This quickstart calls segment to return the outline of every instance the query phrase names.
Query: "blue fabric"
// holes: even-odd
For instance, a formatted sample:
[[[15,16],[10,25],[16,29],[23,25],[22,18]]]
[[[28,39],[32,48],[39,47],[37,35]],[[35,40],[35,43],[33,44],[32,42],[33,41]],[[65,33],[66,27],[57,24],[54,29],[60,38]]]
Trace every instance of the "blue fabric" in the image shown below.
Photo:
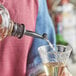
[[[39,0],[39,8],[37,20],[36,25],[36,33],[38,33],[42,35],[43,33],[47,33],[48,34],[48,38],[52,44],[56,44],[56,41],[55,32],[52,20],[50,17],[49,13],[48,12],[46,1],[47,0]],[[32,44],[32,46],[29,53],[28,58],[28,67],[34,66],[41,63],[41,61],[38,51],[38,47],[42,45],[47,45],[47,42],[44,40],[36,38],[34,38],[34,40]],[[30,65],[29,66],[30,63],[34,63]]]

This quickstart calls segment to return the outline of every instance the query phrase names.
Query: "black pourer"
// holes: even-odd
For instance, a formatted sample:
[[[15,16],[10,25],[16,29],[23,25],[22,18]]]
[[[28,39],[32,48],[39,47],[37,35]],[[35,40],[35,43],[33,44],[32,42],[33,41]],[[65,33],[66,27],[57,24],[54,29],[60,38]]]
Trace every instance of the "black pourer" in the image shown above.
[[[24,37],[22,36],[25,35],[37,38],[43,39],[47,38],[47,34],[45,33],[43,33],[43,35],[38,34],[35,32],[27,30],[25,30],[25,25],[23,24],[14,23],[13,30],[12,29],[12,34],[10,35],[15,36],[19,38],[20,38]]]

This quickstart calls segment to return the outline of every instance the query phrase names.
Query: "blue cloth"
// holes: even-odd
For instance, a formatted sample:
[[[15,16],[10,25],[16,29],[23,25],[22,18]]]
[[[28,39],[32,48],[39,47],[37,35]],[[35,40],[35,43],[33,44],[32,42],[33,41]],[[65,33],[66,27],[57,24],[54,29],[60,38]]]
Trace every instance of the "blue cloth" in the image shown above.
[[[54,26],[52,20],[50,17],[50,16],[48,12],[47,3],[46,5],[46,0],[38,0],[39,2],[39,7],[37,20],[36,25],[36,33],[38,33],[42,35],[43,33],[47,33],[48,34],[48,38],[52,44],[56,44],[56,40]],[[41,59],[38,52],[38,47],[42,45],[47,45],[48,43],[44,40],[38,38],[34,38],[34,40],[32,44],[32,46],[29,53],[28,57],[28,61],[27,65],[28,63],[28,67],[36,66],[36,65],[41,63]],[[31,64],[32,63],[34,64]],[[29,65],[30,64],[32,65]]]

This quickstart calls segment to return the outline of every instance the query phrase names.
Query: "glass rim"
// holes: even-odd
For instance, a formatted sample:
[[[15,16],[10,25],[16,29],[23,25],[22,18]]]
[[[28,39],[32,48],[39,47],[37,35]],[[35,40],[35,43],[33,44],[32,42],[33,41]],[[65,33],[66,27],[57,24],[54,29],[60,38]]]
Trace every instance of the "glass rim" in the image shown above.
[[[64,52],[65,51],[58,52],[57,50],[49,52],[47,53],[65,53],[69,51],[71,52],[73,49],[71,45],[65,45],[67,46],[58,44],[57,46],[56,44],[56,47],[61,46],[67,48],[69,47],[70,49]],[[38,51],[40,51],[40,48],[50,46],[48,45],[43,45],[39,47],[38,46]]]

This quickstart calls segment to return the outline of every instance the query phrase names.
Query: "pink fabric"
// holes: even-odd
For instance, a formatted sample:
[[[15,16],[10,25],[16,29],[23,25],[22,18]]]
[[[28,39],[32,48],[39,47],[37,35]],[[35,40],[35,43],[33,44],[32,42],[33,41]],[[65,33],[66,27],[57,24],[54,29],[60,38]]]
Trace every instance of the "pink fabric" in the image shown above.
[[[8,37],[4,39],[4,40],[0,42],[0,76],[25,76],[26,71],[26,67],[27,59],[28,52],[30,48],[32,41],[33,38],[31,37],[25,36],[21,39],[20,40],[14,37]],[[33,31],[35,30],[36,21],[38,10],[38,4],[37,0],[0,0],[1,3],[8,9],[11,16],[11,19],[16,22],[19,23],[24,23],[26,27],[26,29]]]

